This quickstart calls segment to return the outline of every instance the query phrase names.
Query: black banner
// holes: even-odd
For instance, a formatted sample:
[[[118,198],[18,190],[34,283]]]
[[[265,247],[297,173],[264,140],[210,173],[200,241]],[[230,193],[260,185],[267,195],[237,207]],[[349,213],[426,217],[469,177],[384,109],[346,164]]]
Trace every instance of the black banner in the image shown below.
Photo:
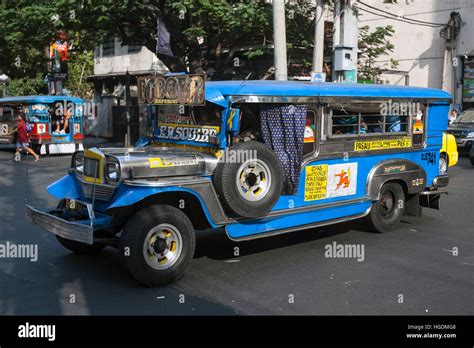
[[[176,344],[260,344],[284,344],[291,347],[297,344],[360,344],[425,345],[430,347],[439,345],[472,347],[474,343],[474,317],[462,316],[365,316],[359,317],[337,316],[281,316],[277,317],[259,316],[239,316],[219,317],[185,316],[157,317],[145,316],[140,317],[94,316],[58,316],[52,317],[34,316],[30,317],[18,316],[2,316],[0,320],[0,346],[3,348],[16,345],[42,345],[98,344],[102,345],[115,344],[126,344],[135,345],[152,344],[156,346],[169,343]]]

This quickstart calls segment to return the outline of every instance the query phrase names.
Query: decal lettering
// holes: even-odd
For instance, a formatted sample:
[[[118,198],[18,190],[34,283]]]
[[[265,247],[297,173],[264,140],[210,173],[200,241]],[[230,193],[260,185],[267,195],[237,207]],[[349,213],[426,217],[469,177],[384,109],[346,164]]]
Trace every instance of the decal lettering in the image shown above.
[[[178,166],[194,165],[198,164],[198,162],[196,158],[171,158],[153,157],[155,158],[150,158],[148,159],[149,163],[149,168],[162,168]]]
[[[421,161],[426,162],[427,165],[436,165],[436,152],[426,152],[421,154]]]
[[[320,165],[310,166],[306,167],[305,195],[304,200],[309,201],[325,199],[327,195],[326,186],[327,188],[327,180],[328,164]]]
[[[7,135],[8,131],[8,125],[6,124],[1,124],[0,127],[0,135]]]
[[[164,124],[159,127],[159,133],[156,137],[163,139],[175,140],[182,141],[209,142],[211,138],[216,136],[219,131],[219,127],[209,126],[184,126],[176,124]]]
[[[354,144],[354,151],[368,151],[379,150],[390,149],[407,148],[411,147],[411,137],[402,137],[404,138],[390,139],[378,140],[356,141]]]
[[[384,173],[398,173],[406,171],[406,166],[404,165],[393,165],[395,166],[390,166],[384,167]]]

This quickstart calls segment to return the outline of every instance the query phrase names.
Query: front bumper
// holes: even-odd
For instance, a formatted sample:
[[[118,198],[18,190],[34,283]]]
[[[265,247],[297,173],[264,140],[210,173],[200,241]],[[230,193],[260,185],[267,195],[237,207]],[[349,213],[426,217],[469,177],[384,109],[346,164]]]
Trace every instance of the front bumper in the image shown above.
[[[94,230],[92,226],[83,223],[68,221],[59,217],[44,211],[39,210],[29,205],[25,205],[25,216],[26,220],[41,227],[41,228],[63,238],[92,245],[94,240]]]

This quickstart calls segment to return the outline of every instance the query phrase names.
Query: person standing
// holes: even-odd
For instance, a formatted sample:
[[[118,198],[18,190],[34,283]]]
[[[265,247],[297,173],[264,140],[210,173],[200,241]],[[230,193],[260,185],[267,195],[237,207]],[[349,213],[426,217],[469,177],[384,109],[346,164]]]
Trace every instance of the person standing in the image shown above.
[[[28,152],[34,156],[35,157],[35,161],[38,161],[40,157],[38,154],[36,154],[34,150],[29,147],[29,142],[27,128],[26,124],[22,117],[21,113],[18,113],[17,128],[16,126],[17,136],[16,151],[15,155],[15,159],[18,158],[20,151],[24,150]]]
[[[458,115],[458,111],[455,109],[453,109],[450,113],[448,117],[449,125],[450,125],[456,120]]]

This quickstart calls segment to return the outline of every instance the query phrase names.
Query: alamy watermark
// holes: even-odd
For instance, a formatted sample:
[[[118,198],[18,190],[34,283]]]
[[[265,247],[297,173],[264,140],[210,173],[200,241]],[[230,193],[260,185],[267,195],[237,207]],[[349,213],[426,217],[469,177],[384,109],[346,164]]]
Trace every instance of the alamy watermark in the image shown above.
[[[355,258],[359,262],[363,262],[365,259],[365,248],[364,244],[339,244],[335,241],[331,244],[326,244],[324,250],[325,248],[325,254],[324,254],[326,258]]]
[[[223,152],[221,157],[220,158],[220,162],[225,163],[243,163],[257,159],[257,150],[238,150],[230,149],[226,148]]]
[[[38,259],[38,244],[16,244],[8,241],[4,243],[0,243],[0,258],[7,258],[12,259],[21,258],[30,259],[31,262],[36,262]]]
[[[380,105],[380,114],[386,116],[404,116],[417,115],[422,113],[422,104],[418,102],[402,102],[389,100],[388,102],[382,102]]]

